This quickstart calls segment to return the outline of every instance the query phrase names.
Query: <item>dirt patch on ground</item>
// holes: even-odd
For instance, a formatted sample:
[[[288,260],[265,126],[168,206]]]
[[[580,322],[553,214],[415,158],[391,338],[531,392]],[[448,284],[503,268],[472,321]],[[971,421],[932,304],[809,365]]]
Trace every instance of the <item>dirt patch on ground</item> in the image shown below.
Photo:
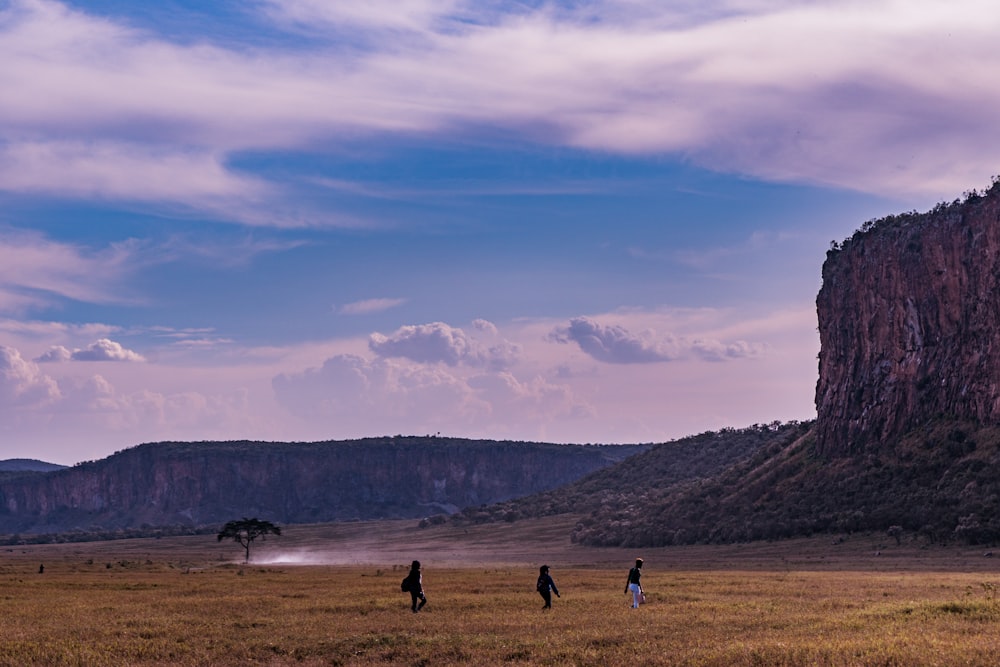
[[[859,534],[728,545],[702,545],[643,549],[597,548],[573,544],[569,536],[577,517],[559,516],[541,519],[460,527],[445,525],[420,528],[415,520],[283,526],[283,535],[254,542],[251,560],[259,564],[396,566],[417,559],[443,567],[556,564],[562,567],[625,567],[639,555],[658,569],[695,570],[760,570],[981,571],[986,572],[1000,570],[1000,551],[995,559],[989,547],[933,545],[903,538],[900,544],[885,535]],[[192,567],[240,561],[243,549],[229,541],[219,542],[214,535],[5,547],[0,553],[7,560],[94,559],[98,561],[169,561]]]

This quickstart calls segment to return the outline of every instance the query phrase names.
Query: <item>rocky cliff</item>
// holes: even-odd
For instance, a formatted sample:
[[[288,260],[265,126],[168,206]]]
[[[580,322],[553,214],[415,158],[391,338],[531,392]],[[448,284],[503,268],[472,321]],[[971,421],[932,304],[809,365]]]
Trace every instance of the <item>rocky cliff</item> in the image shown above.
[[[868,451],[932,419],[951,418],[987,424],[1000,423],[1000,182],[996,181],[985,194],[969,193],[964,200],[940,205],[928,213],[898,215],[865,224],[854,236],[830,249],[822,270],[823,282],[817,301],[821,347],[816,395],[818,452],[832,457]]]
[[[163,526],[210,526],[247,515],[285,524],[359,519],[420,517],[503,500],[557,487],[644,449],[639,446],[601,446],[397,437],[321,443],[266,443],[244,442],[157,443],[131,448],[104,459],[53,472],[25,474],[0,480],[0,533],[30,533]]]

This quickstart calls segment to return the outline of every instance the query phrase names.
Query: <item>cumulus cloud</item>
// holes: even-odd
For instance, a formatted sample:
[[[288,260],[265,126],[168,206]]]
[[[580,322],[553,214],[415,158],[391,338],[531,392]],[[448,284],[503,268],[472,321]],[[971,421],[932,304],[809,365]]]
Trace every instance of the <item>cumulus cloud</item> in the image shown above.
[[[406,302],[406,299],[398,298],[374,298],[354,302],[342,305],[336,309],[338,313],[349,315],[359,315],[370,314],[380,312],[394,308]]]
[[[72,352],[64,346],[58,345],[50,346],[49,350],[33,360],[36,362],[43,363],[64,362],[72,359]]]
[[[608,326],[602,325],[588,318],[581,317],[572,319],[568,326],[556,328],[551,335],[552,340],[562,343],[574,342],[588,355],[600,361],[619,364],[661,362],[676,359],[679,355],[676,343],[669,337],[663,340],[654,340],[650,331],[635,336],[623,327],[615,325]]]
[[[530,421],[532,417],[547,420],[562,418],[586,419],[594,415],[593,408],[577,399],[570,388],[564,384],[555,384],[539,376],[523,381],[508,372],[474,375],[468,382],[489,405],[494,413],[501,415],[517,415],[519,419],[526,419]]]
[[[61,398],[57,381],[42,373],[36,364],[22,358],[18,350],[0,344],[0,411],[6,411],[15,408],[29,408],[47,404]]]
[[[695,339],[691,343],[691,350],[697,356],[708,361],[722,361],[731,359],[754,358],[759,357],[766,353],[767,345],[749,343],[745,341],[738,341],[731,343],[725,343],[714,340]]]
[[[550,340],[560,343],[575,343],[585,353],[596,360],[611,364],[644,364],[674,361],[694,356],[706,360],[711,361],[760,356],[765,349],[763,345],[737,341],[729,344],[710,339],[678,337],[671,334],[658,335],[654,330],[645,330],[636,334],[619,325],[605,325],[587,317],[579,317],[571,320],[568,325],[554,329],[549,336]]]
[[[294,373],[284,373],[273,378],[272,385],[276,398],[290,413],[317,423],[335,426],[339,432],[369,435],[373,432],[435,433],[443,430],[482,434],[497,437],[513,429],[523,435],[526,430],[543,427],[553,421],[586,418],[591,409],[566,386],[556,384],[539,377],[520,379],[507,371],[477,371],[467,376],[461,368],[444,365],[420,365],[405,359],[383,358],[366,359],[357,355],[341,354],[327,359],[321,366]]]
[[[474,395],[464,381],[439,367],[427,367],[401,363],[391,359],[368,360],[355,355],[337,355],[326,360],[321,367],[308,369],[300,373],[282,374],[273,378],[272,385],[278,401],[294,414],[314,418],[325,418],[334,423],[346,422],[355,428],[369,427],[374,422],[397,428],[423,428],[436,432],[433,421],[443,414],[450,414],[450,423],[469,423],[478,415],[488,413],[488,407]]]
[[[160,439],[231,437],[237,432],[249,437],[260,424],[259,415],[249,409],[247,391],[241,389],[217,393],[195,390],[165,392],[150,388],[121,391],[105,376],[67,373],[56,377],[56,371],[71,369],[53,369],[53,375],[44,374],[37,363],[24,359],[16,348],[0,345],[0,437],[7,444],[21,442],[40,451],[58,441],[64,442],[59,459],[71,464],[80,451],[89,449],[103,456],[111,443],[129,444]],[[97,354],[104,357],[129,356],[128,351],[109,346],[96,345],[86,350],[105,349]]]
[[[70,378],[63,381],[63,399],[53,410],[52,420],[69,425],[84,424],[103,433],[133,433],[144,439],[159,437],[180,437],[183,433],[190,437],[206,438],[209,433],[225,433],[252,418],[248,413],[245,392],[238,391],[228,395],[215,395],[194,391],[165,393],[149,389],[142,389],[132,392],[119,392],[109,380],[99,374],[82,379]]]
[[[63,346],[58,345],[50,347],[48,351],[34,360],[38,362],[90,361],[99,361],[140,362],[145,360],[144,356],[125,348],[119,343],[106,338],[102,338],[84,348],[71,351]]]
[[[473,320],[472,324],[473,328],[492,336],[498,335],[498,328],[491,322],[482,318]]]
[[[374,332],[369,338],[369,349],[381,357],[399,357],[422,363],[441,363],[451,366],[459,365],[499,369],[509,367],[515,363],[520,353],[520,345],[504,340],[481,341],[463,330],[441,322],[405,326],[388,336]],[[492,338],[496,337],[496,327],[486,320],[477,320],[472,324],[476,330]]]

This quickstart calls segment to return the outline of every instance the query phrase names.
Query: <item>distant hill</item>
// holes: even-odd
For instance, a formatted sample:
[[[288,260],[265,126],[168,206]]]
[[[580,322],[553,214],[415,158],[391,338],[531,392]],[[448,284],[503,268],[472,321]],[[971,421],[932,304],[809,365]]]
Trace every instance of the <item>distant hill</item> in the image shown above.
[[[51,472],[0,477],[0,534],[80,531],[94,533],[140,528],[220,526],[229,519],[254,516],[282,524],[387,518],[415,518],[458,511],[461,507],[501,501],[559,486],[646,449],[636,445],[578,445],[400,436],[357,440],[304,443],[220,442],[168,442],[139,445],[102,459]]]
[[[32,459],[20,459],[14,459],[0,460],[0,472],[48,472],[65,468],[65,466]]]

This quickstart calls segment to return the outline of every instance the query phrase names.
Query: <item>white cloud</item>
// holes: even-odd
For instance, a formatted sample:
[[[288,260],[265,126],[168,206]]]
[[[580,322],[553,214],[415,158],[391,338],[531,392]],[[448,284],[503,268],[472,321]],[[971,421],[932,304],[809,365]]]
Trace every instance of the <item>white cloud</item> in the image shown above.
[[[18,350],[0,344],[0,412],[7,412],[14,409],[28,409],[46,405],[60,398],[59,387],[55,380],[42,373],[36,364],[22,358]]]
[[[611,364],[643,364],[676,361],[681,359],[695,357],[710,361],[761,356],[766,349],[765,345],[748,343],[740,340],[726,343],[711,339],[678,337],[670,333],[659,334],[649,328],[635,334],[620,325],[605,325],[585,316],[571,319],[568,325],[557,327],[550,333],[550,340],[561,343],[575,343],[585,353],[596,360]]]
[[[134,438],[148,440],[159,438],[169,439],[183,436],[206,439],[210,433],[223,433],[248,417],[245,396],[241,391],[228,396],[207,394],[195,391],[165,393],[147,389],[131,392],[120,392],[100,374],[81,379],[67,379],[64,383],[65,399],[59,407],[58,420],[67,426],[84,424],[96,431],[111,434],[127,434]]]
[[[521,438],[530,432],[537,437],[554,423],[588,417],[591,408],[575,397],[571,387],[551,383],[539,377],[522,380],[507,371],[476,372],[467,376],[461,369],[438,364],[422,365],[403,359],[376,358],[371,360],[359,356],[343,354],[328,358],[321,366],[275,376],[272,385],[277,401],[291,413],[317,426],[327,426],[344,435],[370,435],[374,433],[442,433],[489,437],[503,437],[509,434]]]
[[[25,360],[16,348],[0,345],[0,436],[12,452],[19,446],[28,455],[68,463],[96,456],[106,456],[114,449],[160,439],[201,439],[245,437],[261,433],[264,422],[257,409],[250,408],[247,391],[229,386],[220,391],[212,390],[207,382],[188,377],[185,390],[168,390],[170,370],[143,364],[142,369],[126,370],[111,364],[101,369],[119,377],[114,380],[105,375],[92,375],[73,373],[87,367],[80,364],[66,364],[50,367],[52,375],[44,374],[36,363]],[[97,346],[105,358],[128,357],[133,353],[110,346]],[[118,382],[148,384],[161,387],[123,390],[115,386]]]
[[[181,148],[106,142],[69,142],[47,141],[10,143],[0,149],[0,182],[5,190],[52,192],[78,196],[112,197],[122,199],[172,200],[181,198],[226,197],[251,197],[255,191],[266,185],[255,179],[238,177],[225,169],[218,156],[197,149],[185,151]]]
[[[61,345],[53,346],[45,353],[34,361],[41,362],[86,361],[99,361],[138,362],[145,361],[144,356],[125,348],[119,343],[105,338],[94,342],[84,348],[71,351]]]
[[[440,367],[427,367],[403,363],[390,359],[376,359],[372,361],[353,355],[339,355],[327,359],[321,367],[308,369],[303,372],[276,376],[272,383],[278,401],[294,414],[319,419],[324,423],[342,424],[350,430],[369,428],[374,422],[388,429],[413,429],[437,432],[445,422],[433,423],[448,414],[447,423],[455,424],[468,423],[478,415],[488,412],[488,406],[476,398],[464,381]]]
[[[760,357],[766,353],[767,347],[761,344],[754,344],[743,341],[736,341],[732,343],[725,343],[714,340],[704,340],[696,339],[691,342],[691,349],[696,356],[708,361],[723,361],[732,359],[753,358]]]
[[[583,352],[600,361],[619,364],[661,362],[678,358],[680,353],[675,341],[669,336],[656,341],[650,331],[635,335],[619,325],[604,326],[586,317],[578,317],[571,320],[568,326],[556,328],[552,333],[552,340],[562,343],[575,342]]]
[[[341,314],[352,315],[361,315],[382,312],[396,307],[405,303],[407,299],[397,298],[373,298],[345,304],[337,308],[337,312]]]
[[[496,326],[491,322],[487,320],[479,318],[472,321],[472,327],[490,336],[497,336],[499,332]]]
[[[568,384],[556,384],[537,376],[523,382],[508,371],[474,376],[468,380],[469,386],[476,390],[479,396],[489,404],[494,414],[515,416],[517,420],[549,422],[556,419],[585,419],[593,416],[593,408],[576,398]]]
[[[72,360],[72,351],[61,345],[51,346],[45,353],[34,359],[35,362],[40,363],[54,363],[68,361]]]
[[[270,14],[277,19],[317,32],[335,27],[400,32],[426,32],[431,24],[446,16],[461,4],[455,0],[372,0],[362,3],[332,3],[319,0],[263,0]]]
[[[814,308],[773,314],[748,320],[745,313],[705,309],[651,311],[627,310],[577,319],[604,347],[605,363],[579,351],[579,344],[564,330],[560,336],[567,344],[553,344],[552,329],[569,329],[549,321],[521,321],[498,326],[485,320],[471,325],[465,333],[490,334],[520,346],[517,367],[495,369],[461,362],[445,363],[440,352],[391,357],[338,353],[324,357],[324,361],[274,374],[271,385],[276,401],[310,433],[350,437],[386,433],[439,433],[477,437],[554,440],[564,442],[630,442],[657,441],[726,426],[739,426],[771,419],[810,418],[817,343]],[[763,354],[772,345],[781,355]],[[445,348],[457,359],[454,345]],[[657,360],[669,358],[669,368]]]
[[[403,357],[422,363],[442,363],[452,366],[460,365],[498,369],[506,368],[516,363],[521,350],[518,345],[505,340],[484,343],[461,329],[439,322],[429,324],[404,326],[389,336],[378,333],[372,334],[369,339],[369,349],[381,357]],[[478,330],[494,337],[496,329],[486,320],[478,320],[472,324]]]

